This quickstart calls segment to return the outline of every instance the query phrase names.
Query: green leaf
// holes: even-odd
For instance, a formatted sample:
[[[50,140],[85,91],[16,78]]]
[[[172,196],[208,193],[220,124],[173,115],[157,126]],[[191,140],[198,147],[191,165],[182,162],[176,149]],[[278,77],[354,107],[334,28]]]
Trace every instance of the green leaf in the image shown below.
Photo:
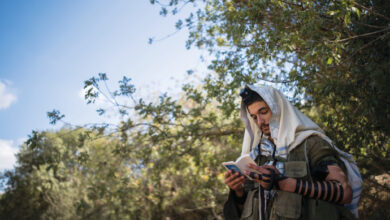
[[[329,57],[327,61],[328,66],[329,65],[333,63],[333,58],[331,57]]]

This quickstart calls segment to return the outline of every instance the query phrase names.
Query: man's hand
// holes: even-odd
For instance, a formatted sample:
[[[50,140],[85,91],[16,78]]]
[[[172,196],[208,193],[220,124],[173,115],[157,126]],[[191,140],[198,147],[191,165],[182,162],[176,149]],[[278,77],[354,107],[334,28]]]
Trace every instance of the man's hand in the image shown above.
[[[254,181],[260,184],[263,188],[268,189],[270,189],[272,183],[272,179],[271,174],[272,176],[271,170],[276,174],[280,174],[279,170],[273,166],[268,165],[258,166],[257,166],[253,164],[249,164],[248,167],[257,171],[262,174],[261,175],[260,177],[258,174],[253,173],[252,175],[254,175]],[[251,175],[249,171],[245,171],[247,175]]]
[[[244,192],[243,188],[243,184],[245,181],[245,177],[238,172],[233,173],[230,169],[225,175],[225,184],[231,189],[235,191],[237,197],[242,197]]]

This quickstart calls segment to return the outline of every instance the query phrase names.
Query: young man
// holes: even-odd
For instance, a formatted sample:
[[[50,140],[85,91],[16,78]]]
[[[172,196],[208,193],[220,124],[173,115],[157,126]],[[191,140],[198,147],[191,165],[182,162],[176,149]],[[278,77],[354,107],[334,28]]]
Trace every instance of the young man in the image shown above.
[[[230,171],[225,174],[225,183],[231,189],[228,200],[224,207],[224,215],[226,219],[259,219],[263,220],[290,219],[311,219],[315,220],[328,219],[354,219],[353,214],[342,204],[349,204],[352,199],[352,190],[347,178],[345,165],[340,159],[340,150],[333,146],[332,142],[316,124],[298,110],[277,90],[266,86],[261,87],[247,86],[240,93],[242,98],[241,111],[241,116],[246,128],[242,150],[242,154],[250,154],[252,158],[256,160],[259,166],[250,166],[261,174],[247,173],[256,180],[247,182],[244,176]]]

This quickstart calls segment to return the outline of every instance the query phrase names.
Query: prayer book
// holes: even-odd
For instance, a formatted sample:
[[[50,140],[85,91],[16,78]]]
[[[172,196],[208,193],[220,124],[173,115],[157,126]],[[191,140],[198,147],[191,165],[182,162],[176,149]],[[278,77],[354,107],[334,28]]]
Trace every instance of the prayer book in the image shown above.
[[[249,164],[252,164],[257,165],[253,159],[251,158],[249,154],[246,154],[241,156],[235,161],[231,161],[222,163],[222,164],[226,169],[231,170],[234,172],[238,172],[246,177],[250,180],[252,180],[254,179],[244,173],[244,170],[246,170],[250,172],[254,172],[255,173],[260,174],[259,172],[255,170],[248,167]]]

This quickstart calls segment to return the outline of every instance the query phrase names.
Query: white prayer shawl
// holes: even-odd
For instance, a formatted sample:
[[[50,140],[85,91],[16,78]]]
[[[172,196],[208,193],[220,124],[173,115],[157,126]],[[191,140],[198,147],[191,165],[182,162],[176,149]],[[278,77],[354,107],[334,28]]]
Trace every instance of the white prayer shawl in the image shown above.
[[[361,187],[361,177],[356,165],[352,160],[352,156],[340,150],[335,146],[330,138],[326,136],[323,130],[316,124],[292,105],[282,93],[276,89],[266,86],[259,87],[248,85],[250,89],[258,93],[270,107],[272,114],[269,124],[272,140],[273,138],[276,149],[275,155],[283,158],[287,158],[288,153],[301,143],[307,138],[312,135],[317,135],[325,140],[339,152],[342,157],[341,158],[346,165],[348,173],[348,178],[353,190],[353,200],[350,205],[346,205],[357,218],[357,204],[360,197]],[[258,145],[262,136],[262,132],[250,115],[243,101],[241,104],[241,117],[246,127],[243,142],[241,155],[247,154]]]

